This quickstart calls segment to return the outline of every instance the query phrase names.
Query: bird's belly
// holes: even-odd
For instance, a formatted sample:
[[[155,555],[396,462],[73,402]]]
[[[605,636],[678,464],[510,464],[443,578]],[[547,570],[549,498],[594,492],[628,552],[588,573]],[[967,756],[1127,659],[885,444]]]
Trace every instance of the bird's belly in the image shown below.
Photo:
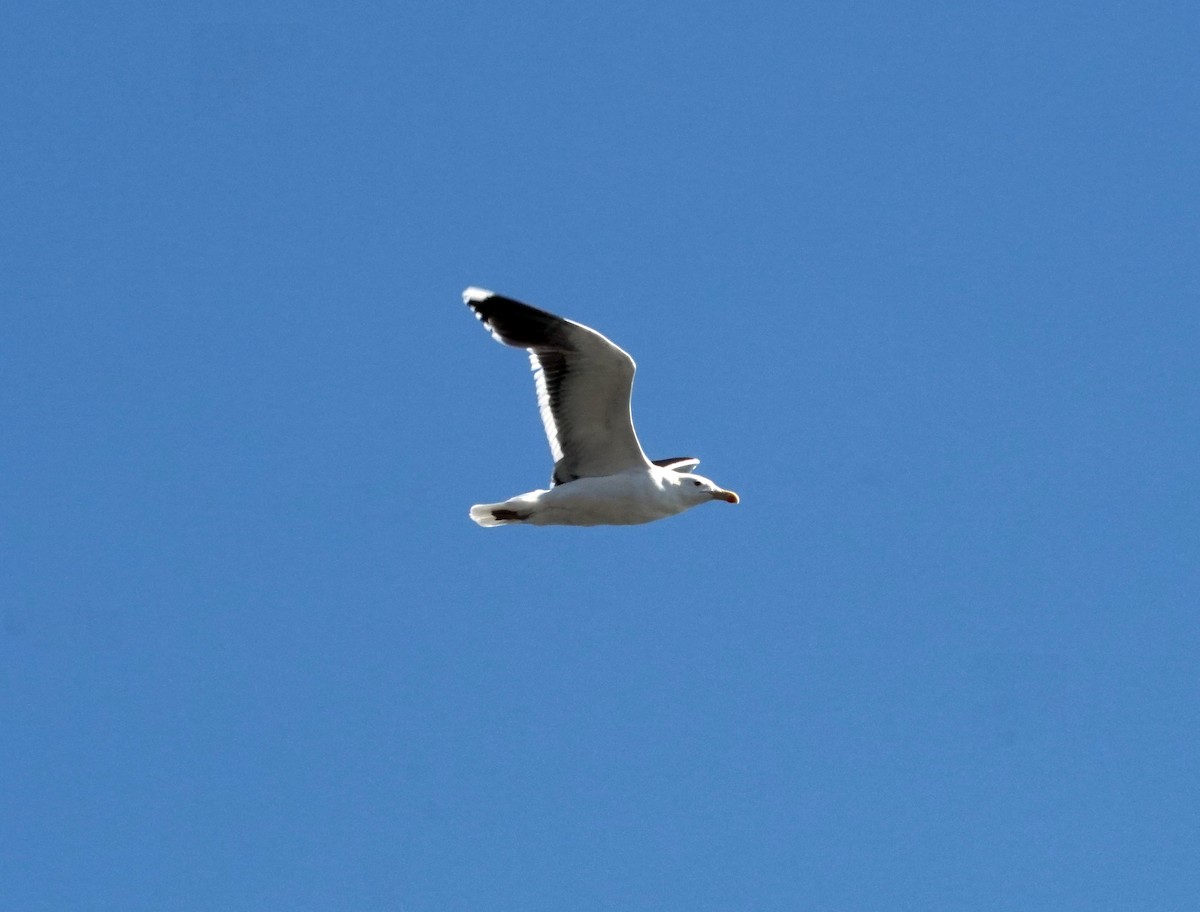
[[[539,525],[627,525],[647,523],[673,514],[680,511],[660,496],[658,489],[621,476],[580,479],[551,489],[540,497],[538,507],[527,522]]]

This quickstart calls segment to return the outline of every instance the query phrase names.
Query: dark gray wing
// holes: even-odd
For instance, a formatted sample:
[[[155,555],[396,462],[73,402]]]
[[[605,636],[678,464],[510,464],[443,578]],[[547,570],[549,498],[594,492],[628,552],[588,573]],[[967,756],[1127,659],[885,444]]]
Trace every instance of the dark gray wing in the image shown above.
[[[683,473],[689,473],[694,471],[698,467],[700,460],[694,457],[672,457],[672,458],[653,460],[653,465]]]
[[[529,350],[541,416],[555,464],[553,482],[558,485],[578,478],[610,475],[649,464],[637,438],[631,418],[630,402],[635,365],[631,357],[607,338],[586,326],[482,289],[468,288],[463,295],[464,301],[499,342]]]

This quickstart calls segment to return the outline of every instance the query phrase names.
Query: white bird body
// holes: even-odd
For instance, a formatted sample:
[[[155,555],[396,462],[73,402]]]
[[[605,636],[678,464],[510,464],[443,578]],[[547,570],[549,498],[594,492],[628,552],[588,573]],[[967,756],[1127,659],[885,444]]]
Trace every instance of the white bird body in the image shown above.
[[[700,460],[688,456],[651,462],[642,450],[632,423],[630,403],[635,364],[629,355],[594,329],[473,286],[463,293],[463,300],[500,343],[529,350],[540,412],[554,462],[551,489],[528,492],[500,503],[474,505],[469,516],[482,527],[519,523],[535,525],[625,525],[645,523],[670,516],[709,500],[738,503],[737,495],[690,471]]]
[[[737,498],[729,492],[714,493],[712,483],[701,477],[651,465],[648,470],[633,469],[607,476],[580,478],[569,483],[526,493],[497,504],[475,505],[470,512],[471,518],[484,527],[511,522],[521,522],[533,525],[631,525],[645,523],[672,516],[707,500]]]

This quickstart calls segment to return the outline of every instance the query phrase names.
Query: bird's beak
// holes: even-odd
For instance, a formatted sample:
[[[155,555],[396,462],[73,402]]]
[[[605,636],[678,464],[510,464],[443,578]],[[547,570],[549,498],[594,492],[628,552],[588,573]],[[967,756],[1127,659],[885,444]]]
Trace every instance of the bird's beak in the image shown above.
[[[712,494],[713,498],[727,502],[731,504],[735,504],[739,503],[739,498],[737,494],[731,491],[719,489]]]

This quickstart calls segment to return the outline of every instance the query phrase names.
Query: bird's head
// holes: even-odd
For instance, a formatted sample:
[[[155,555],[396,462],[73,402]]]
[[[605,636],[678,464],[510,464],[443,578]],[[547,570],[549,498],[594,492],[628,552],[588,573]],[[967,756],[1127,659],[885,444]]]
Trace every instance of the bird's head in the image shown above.
[[[712,500],[720,500],[736,505],[740,500],[736,493],[723,489],[711,480],[697,474],[689,473],[679,473],[675,480],[680,489],[688,499],[696,503]]]

